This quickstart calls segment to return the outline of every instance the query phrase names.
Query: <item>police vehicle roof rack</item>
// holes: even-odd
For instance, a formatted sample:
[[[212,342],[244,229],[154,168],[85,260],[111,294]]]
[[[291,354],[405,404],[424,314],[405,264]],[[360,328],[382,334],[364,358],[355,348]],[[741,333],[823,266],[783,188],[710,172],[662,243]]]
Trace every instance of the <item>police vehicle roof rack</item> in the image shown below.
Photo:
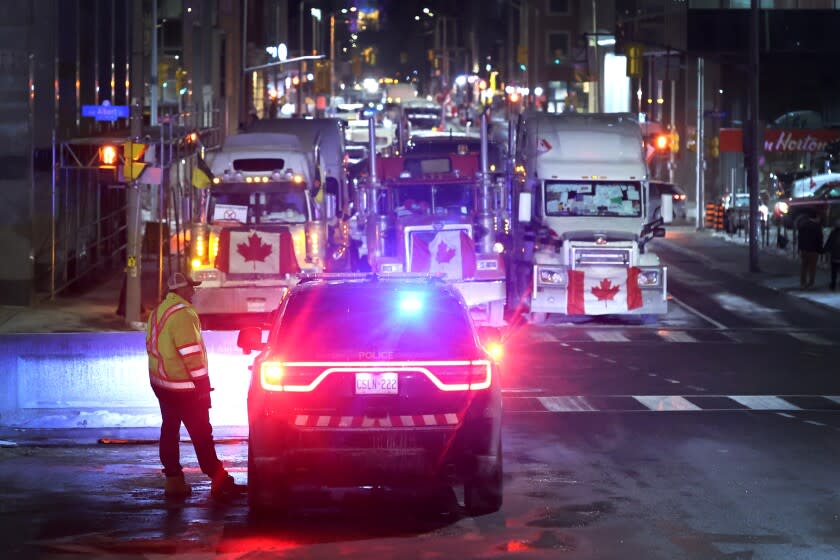
[[[391,273],[383,274],[372,272],[363,273],[343,272],[335,273],[303,273],[298,275],[299,283],[304,283],[318,281],[343,280],[360,280],[375,281],[391,279],[425,280],[429,282],[444,282],[444,278],[439,275],[434,275],[427,273]]]

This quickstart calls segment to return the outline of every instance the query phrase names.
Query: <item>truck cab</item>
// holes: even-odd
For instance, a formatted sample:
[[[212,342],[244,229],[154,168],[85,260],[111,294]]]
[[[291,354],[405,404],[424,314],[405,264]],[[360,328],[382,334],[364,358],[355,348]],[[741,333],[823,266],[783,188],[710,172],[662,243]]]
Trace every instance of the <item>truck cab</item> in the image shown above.
[[[327,263],[327,223],[334,215],[334,204],[320,204],[317,199],[320,186],[311,155],[294,137],[280,134],[254,133],[229,137],[221,150],[208,159],[213,178],[211,185],[200,193],[198,217],[190,226],[190,267],[192,279],[203,282],[197,289],[193,302],[201,316],[264,316],[277,307],[284,292],[297,282],[297,273],[322,273]]]
[[[526,254],[524,265],[529,271],[515,275],[528,278],[526,286],[520,279],[518,298],[527,300],[533,321],[544,320],[548,314],[579,315],[627,314],[658,315],[667,312],[666,270],[655,253],[646,250],[646,244],[654,237],[665,235],[660,223],[671,220],[671,199],[665,202],[668,220],[647,220],[649,201],[648,175],[642,149],[643,144],[639,125],[631,115],[597,114],[552,114],[528,112],[522,115],[517,132],[516,159],[519,175],[517,189],[519,193],[518,254]]]

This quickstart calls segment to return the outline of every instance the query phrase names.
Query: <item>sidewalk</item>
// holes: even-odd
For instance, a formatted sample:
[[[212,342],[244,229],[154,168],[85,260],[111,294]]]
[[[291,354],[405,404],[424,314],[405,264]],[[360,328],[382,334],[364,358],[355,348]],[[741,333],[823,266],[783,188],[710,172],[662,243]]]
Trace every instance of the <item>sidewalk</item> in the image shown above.
[[[116,314],[123,280],[123,272],[116,271],[103,279],[102,283],[83,292],[71,295],[67,294],[59,294],[52,302],[48,299],[30,307],[0,306],[0,334],[23,333],[125,331],[134,331],[142,329],[140,325],[133,327],[127,324],[124,317]],[[142,305],[144,310],[151,309],[157,302],[158,279],[157,264],[155,260],[144,258],[142,266]],[[144,313],[141,318],[144,324],[146,317]]]
[[[760,272],[749,272],[749,248],[748,239],[743,235],[731,235],[706,229],[698,231],[691,225],[670,225],[666,227],[667,235],[664,240],[655,240],[651,246],[654,251],[658,242],[672,250],[689,255],[703,263],[710,269],[723,271],[737,276],[755,284],[824,305],[836,309],[840,309],[840,291],[833,292],[828,289],[830,278],[830,269],[828,263],[822,260],[818,265],[814,289],[801,290],[799,280],[799,256],[791,239],[785,249],[777,248],[775,228],[771,229],[768,244],[759,246],[758,264]]]
[[[840,310],[840,292],[828,291],[829,277],[828,267],[823,261],[818,268],[815,288],[807,291],[799,290],[799,263],[791,243],[786,250],[776,249],[775,231],[771,232],[770,245],[760,247],[759,260],[760,273],[749,273],[749,249],[745,238],[706,230],[696,231],[693,225],[668,225],[666,239],[656,239],[651,246],[654,252],[658,243],[668,249],[688,255],[706,265],[709,269],[728,272],[756,284]],[[18,307],[0,306],[0,334],[27,333],[117,331],[137,330],[126,324],[124,318],[116,314],[123,274],[116,273],[100,286],[76,296],[59,296],[53,301],[47,301],[31,307]],[[147,310],[156,304],[157,274],[154,262],[144,262],[143,304]]]

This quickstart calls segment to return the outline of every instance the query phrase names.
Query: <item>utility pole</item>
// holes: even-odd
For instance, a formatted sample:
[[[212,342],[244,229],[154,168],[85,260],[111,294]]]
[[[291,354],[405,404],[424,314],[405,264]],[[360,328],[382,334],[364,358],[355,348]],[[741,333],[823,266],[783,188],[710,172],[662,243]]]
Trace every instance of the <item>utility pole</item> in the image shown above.
[[[699,230],[703,228],[704,224],[704,203],[703,199],[704,193],[704,114],[704,61],[702,57],[698,57],[697,62],[697,100],[696,104],[697,108],[696,123],[696,174],[696,229]]]
[[[125,320],[127,325],[132,326],[141,321],[141,257],[140,202],[139,184],[133,179],[127,186],[126,222],[127,226],[125,309]],[[143,53],[144,21],[143,0],[132,0],[131,33],[130,92],[130,133],[133,141],[137,141],[142,133],[142,117],[144,84]]]
[[[329,70],[330,74],[330,88],[329,92],[330,96],[330,106],[334,107],[335,89],[335,65],[336,61],[335,46],[335,14],[331,12],[329,21],[330,29],[330,66]]]
[[[748,124],[749,130],[747,149],[747,171],[749,194],[749,272],[760,272],[758,260],[758,241],[759,229],[758,210],[758,178],[760,146],[764,139],[759,137],[760,132],[759,119],[759,15],[760,10],[758,0],[751,0],[750,38],[749,59],[750,92],[748,106],[750,107]]]
[[[150,83],[151,98],[150,109],[150,122],[151,126],[157,126],[158,122],[158,49],[158,33],[157,29],[158,25],[157,4],[157,0],[152,0],[152,23],[151,46]]]

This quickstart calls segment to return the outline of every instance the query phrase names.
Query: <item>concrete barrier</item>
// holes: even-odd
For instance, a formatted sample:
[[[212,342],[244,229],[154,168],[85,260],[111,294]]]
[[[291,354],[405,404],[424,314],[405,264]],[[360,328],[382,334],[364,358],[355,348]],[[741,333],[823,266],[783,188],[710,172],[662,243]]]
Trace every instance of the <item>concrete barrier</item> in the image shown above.
[[[149,385],[144,332],[91,332],[83,333],[22,334],[0,336],[0,426],[37,428],[152,427],[161,425],[157,401]],[[211,417],[214,426],[247,426],[247,391],[250,373],[248,368],[256,355],[245,356],[236,345],[237,332],[204,332],[208,353],[211,383],[213,387]]]

